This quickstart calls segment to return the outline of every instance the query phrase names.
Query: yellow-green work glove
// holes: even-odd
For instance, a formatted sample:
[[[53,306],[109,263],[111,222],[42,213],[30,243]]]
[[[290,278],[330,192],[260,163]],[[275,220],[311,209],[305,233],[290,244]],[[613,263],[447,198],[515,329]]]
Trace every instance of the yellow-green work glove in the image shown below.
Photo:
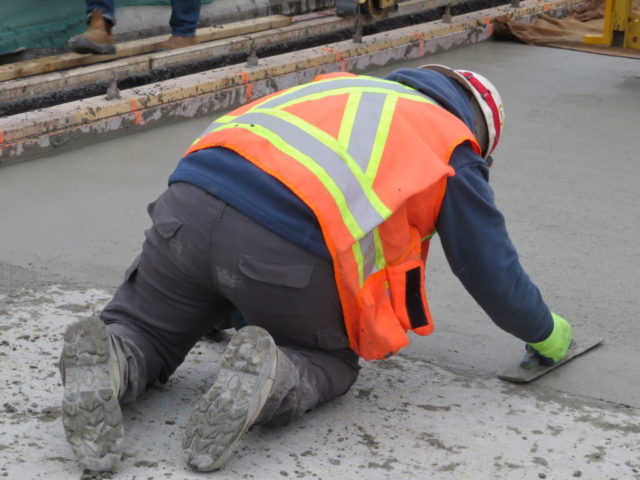
[[[546,365],[550,365],[564,358],[570,346],[572,338],[572,329],[570,324],[560,316],[552,313],[552,317],[554,322],[554,328],[548,338],[540,342],[526,344],[530,347],[539,355],[542,364]]]

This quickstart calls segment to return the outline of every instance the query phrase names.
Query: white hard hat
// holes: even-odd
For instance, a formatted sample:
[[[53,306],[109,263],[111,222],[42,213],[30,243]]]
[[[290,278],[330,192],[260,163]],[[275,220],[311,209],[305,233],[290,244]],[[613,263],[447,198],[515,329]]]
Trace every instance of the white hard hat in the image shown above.
[[[430,64],[418,67],[435,71],[455,80],[465,89],[472,94],[484,117],[484,121],[486,126],[488,139],[487,145],[482,153],[483,158],[487,160],[495,149],[499,141],[503,126],[505,117],[503,104],[500,96],[497,90],[493,84],[483,76],[473,72],[465,70],[454,70],[446,66],[434,64]],[[491,160],[488,160],[489,165]]]

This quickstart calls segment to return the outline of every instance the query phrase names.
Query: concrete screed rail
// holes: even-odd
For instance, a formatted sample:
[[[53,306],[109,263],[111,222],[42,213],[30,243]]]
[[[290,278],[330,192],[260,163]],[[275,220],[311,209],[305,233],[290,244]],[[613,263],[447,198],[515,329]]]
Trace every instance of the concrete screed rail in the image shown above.
[[[355,388],[335,402],[313,411],[286,429],[257,428],[250,432],[222,472],[204,475],[190,472],[180,458],[180,436],[191,409],[216,376],[216,361],[224,345],[203,338],[168,384],[154,387],[134,406],[125,410],[125,456],[112,478],[195,478],[494,479],[640,479],[640,387],[637,380],[640,333],[637,314],[639,224],[637,182],[640,169],[629,133],[640,99],[640,78],[635,60],[512,44],[488,42],[430,56],[429,61],[482,72],[497,85],[505,102],[507,123],[492,172],[492,185],[525,268],[553,309],[570,320],[576,329],[605,337],[605,345],[529,386],[515,386],[498,381],[494,376],[520,360],[523,344],[495,328],[450,272],[436,241],[429,258],[428,288],[437,331],[428,338],[413,338],[411,346],[389,361],[367,363]],[[192,140],[212,119],[203,117],[0,170],[0,305],[0,380],[4,389],[0,417],[0,474],[10,478],[80,479],[81,472],[63,436],[59,406],[61,390],[56,366],[64,328],[77,317],[99,312],[139,249],[148,220],[145,207],[164,190],[167,178]],[[425,61],[420,59],[399,66],[415,67]],[[369,72],[382,77],[385,70]]]

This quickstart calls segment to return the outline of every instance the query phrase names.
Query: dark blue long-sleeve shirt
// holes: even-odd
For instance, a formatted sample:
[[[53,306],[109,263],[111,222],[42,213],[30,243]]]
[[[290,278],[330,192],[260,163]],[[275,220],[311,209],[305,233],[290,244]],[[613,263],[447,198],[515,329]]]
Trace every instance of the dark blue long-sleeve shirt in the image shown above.
[[[450,162],[457,175],[449,178],[436,226],[448,261],[453,272],[477,302],[500,328],[527,342],[537,342],[545,339],[553,329],[552,317],[538,290],[521,267],[517,253],[509,238],[503,217],[495,204],[492,190],[488,182],[489,170],[484,160],[474,152],[471,146],[465,143],[454,150]],[[233,151],[223,148],[210,148],[195,152],[183,158],[168,183],[186,182],[197,186],[220,198],[271,230],[292,242],[322,257],[330,258],[319,224],[312,210],[282,183]],[[466,95],[456,82],[430,70],[402,69],[391,73],[386,78],[414,88],[433,100],[466,123],[471,130],[475,131],[473,110]]]

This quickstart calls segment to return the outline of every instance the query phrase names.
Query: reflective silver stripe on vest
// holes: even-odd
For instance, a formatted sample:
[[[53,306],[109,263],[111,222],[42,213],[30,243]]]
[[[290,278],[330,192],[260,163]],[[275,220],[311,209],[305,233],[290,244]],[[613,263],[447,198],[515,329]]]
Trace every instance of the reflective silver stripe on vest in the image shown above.
[[[374,235],[372,230],[364,238],[360,240],[360,247],[364,258],[363,263],[363,271],[364,279],[368,278],[372,274],[378,271],[376,260],[376,252],[374,242]]]
[[[225,123],[214,120],[213,122],[206,127],[204,131],[200,134],[198,138],[194,144],[198,141],[217,128],[223,125],[225,125]]]
[[[201,136],[203,138],[206,134],[210,133],[214,130],[219,127],[228,124],[224,122],[220,122],[216,121],[212,122],[205,130]]]
[[[251,112],[242,115],[235,120],[245,125],[254,123],[270,130],[281,138],[285,142],[313,160],[326,171],[344,195],[350,211],[363,232],[369,232],[385,220],[371,204],[354,174],[337,153],[323,143],[295,125],[279,118],[267,114],[256,112]]]
[[[386,94],[366,92],[362,94],[358,107],[348,145],[348,152],[364,172],[366,172],[376,139],[376,135],[382,112],[387,96]]]
[[[332,80],[315,82],[311,83],[304,87],[292,92],[286,92],[267,101],[258,105],[257,108],[276,108],[293,100],[319,93],[332,90],[344,88],[382,88],[403,94],[414,95],[422,99],[428,99],[426,96],[414,90],[395,82],[389,82],[359,77],[353,77],[353,79],[347,79],[343,78]]]

